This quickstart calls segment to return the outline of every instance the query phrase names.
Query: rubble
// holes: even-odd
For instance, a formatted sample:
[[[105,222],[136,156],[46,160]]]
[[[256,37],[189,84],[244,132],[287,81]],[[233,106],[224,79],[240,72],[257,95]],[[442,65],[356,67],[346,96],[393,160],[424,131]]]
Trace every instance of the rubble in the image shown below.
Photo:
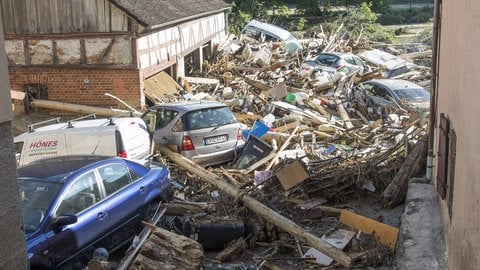
[[[286,50],[284,43],[248,43],[231,37],[220,46],[212,61],[203,63],[203,72],[182,79],[183,90],[155,98],[152,102],[206,99],[219,100],[229,105],[239,120],[247,126],[245,154],[225,166],[204,169],[166,148],[161,148],[161,160],[168,164],[177,187],[176,199],[164,205],[166,212],[160,226],[179,234],[192,238],[191,225],[205,220],[226,225],[226,220],[243,221],[242,236],[235,239],[224,237],[224,249],[215,256],[217,261],[226,262],[244,254],[247,249],[263,246],[265,253],[253,257],[257,268],[265,267],[273,270],[281,260],[288,265],[284,269],[319,267],[314,269],[331,269],[340,265],[345,267],[360,266],[364,267],[391,266],[398,229],[353,213],[356,207],[348,204],[351,199],[370,196],[381,198],[384,207],[393,207],[403,202],[409,178],[421,174],[425,156],[425,140],[428,124],[424,118],[410,115],[400,107],[388,108],[389,114],[385,114],[385,108],[375,106],[369,99],[362,99],[352,94],[353,87],[359,83],[373,78],[390,77],[406,79],[425,84],[429,82],[429,68],[409,61],[414,57],[429,58],[428,48],[421,46],[418,53],[407,52],[405,57],[392,55],[401,51],[390,48],[390,53],[371,47],[363,40],[344,39],[338,31],[330,35],[321,34],[318,38],[299,41],[303,50]],[[301,67],[302,61],[318,53],[332,50],[353,52],[368,62],[370,71],[362,75],[347,68],[326,72],[305,73]],[[143,259],[137,258],[131,269],[147,269],[149,264],[141,265]],[[181,262],[178,267],[198,269],[200,264],[191,265]],[[341,233],[342,245],[331,239],[337,233]],[[250,153],[246,158],[249,142],[258,153]],[[161,232],[161,239],[171,233]],[[199,262],[202,256],[196,256],[195,263]],[[266,128],[259,133],[258,125]],[[154,236],[160,229],[154,228]]]

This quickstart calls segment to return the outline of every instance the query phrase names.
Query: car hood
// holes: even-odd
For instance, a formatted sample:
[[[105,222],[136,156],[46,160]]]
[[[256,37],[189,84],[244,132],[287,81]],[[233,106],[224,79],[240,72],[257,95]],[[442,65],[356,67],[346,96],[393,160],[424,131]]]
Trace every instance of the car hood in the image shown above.
[[[407,109],[412,110],[418,111],[421,112],[428,112],[430,108],[430,102],[410,102]]]

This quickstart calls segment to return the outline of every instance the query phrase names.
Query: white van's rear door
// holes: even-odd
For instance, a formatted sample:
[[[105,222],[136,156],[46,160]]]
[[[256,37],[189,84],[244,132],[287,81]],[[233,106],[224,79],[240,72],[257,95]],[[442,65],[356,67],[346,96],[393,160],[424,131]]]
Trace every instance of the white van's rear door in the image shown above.
[[[62,155],[67,155],[65,137],[62,135],[54,135],[50,134],[48,135],[41,135],[33,137],[27,138],[23,141],[23,147],[20,156],[18,165],[26,164],[38,159],[51,156]]]
[[[90,131],[70,132],[66,134],[67,150],[68,154],[92,154],[96,155],[117,156],[116,142],[114,129],[96,130],[93,129]]]

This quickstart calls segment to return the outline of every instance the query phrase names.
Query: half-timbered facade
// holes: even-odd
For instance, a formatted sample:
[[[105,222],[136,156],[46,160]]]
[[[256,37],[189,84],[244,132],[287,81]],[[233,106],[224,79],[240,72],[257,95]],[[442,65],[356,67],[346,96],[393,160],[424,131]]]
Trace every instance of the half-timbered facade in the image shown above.
[[[8,61],[11,89],[28,93],[27,97],[102,107],[122,106],[105,93],[114,95],[138,109],[143,108],[148,100],[151,104],[157,101],[155,95],[149,93],[149,87],[162,81],[156,79],[163,71],[175,78],[185,75],[185,59],[190,59],[199,69],[204,59],[210,54],[214,45],[223,41],[227,32],[226,16],[231,6],[220,0],[61,0],[0,0],[5,36],[5,44]]]

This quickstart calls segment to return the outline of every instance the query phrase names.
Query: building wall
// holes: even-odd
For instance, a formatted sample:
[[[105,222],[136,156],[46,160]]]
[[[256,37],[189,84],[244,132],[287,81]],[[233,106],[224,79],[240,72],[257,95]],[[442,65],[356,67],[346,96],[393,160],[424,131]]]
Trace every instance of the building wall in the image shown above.
[[[480,63],[478,55],[480,40],[480,18],[479,14],[480,6],[480,0],[466,0],[464,1],[443,1],[441,12],[440,42],[439,47],[437,120],[442,112],[450,119],[450,128],[454,130],[457,136],[453,193],[453,204],[451,218],[448,212],[448,197],[444,200],[440,200],[443,217],[450,269],[459,269],[463,270],[476,269],[480,266],[480,168],[480,158],[479,151],[480,147],[478,119],[480,115],[480,91],[478,79],[480,72]],[[435,131],[436,136],[434,154],[438,153],[438,137],[439,131],[438,126]],[[436,174],[434,169],[433,179],[436,180]],[[446,190],[453,184],[449,182]]]
[[[9,78],[11,90],[23,91],[25,84],[39,84],[47,86],[49,100],[92,106],[105,107],[110,107],[120,109],[127,109],[124,105],[110,97],[106,96],[105,92],[117,97],[136,109],[141,109],[140,72],[135,69],[96,69],[74,68],[10,68]]]
[[[14,152],[13,135],[12,125],[11,121],[13,117],[11,103],[8,78],[7,62],[4,47],[2,20],[0,15],[0,173],[0,184],[2,192],[0,199],[1,210],[0,211],[0,238],[3,243],[0,247],[0,269],[17,269],[21,270],[28,269],[28,265],[24,233],[22,229],[22,221],[20,197],[20,192],[17,177],[16,164]]]

